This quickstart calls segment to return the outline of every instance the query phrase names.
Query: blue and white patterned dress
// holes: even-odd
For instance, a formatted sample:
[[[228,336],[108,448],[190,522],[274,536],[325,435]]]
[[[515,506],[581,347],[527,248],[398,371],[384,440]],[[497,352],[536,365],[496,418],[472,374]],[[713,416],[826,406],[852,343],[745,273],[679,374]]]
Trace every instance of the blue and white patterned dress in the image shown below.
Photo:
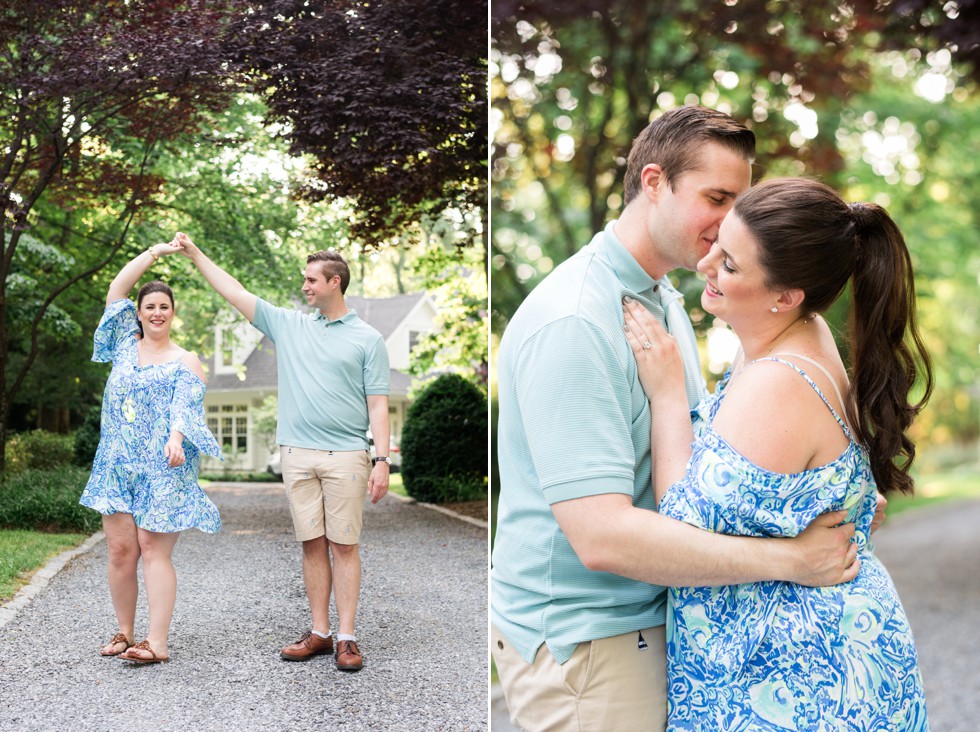
[[[103,397],[100,440],[90,477],[79,503],[107,515],[119,512],[132,514],[137,526],[149,531],[167,533],[182,531],[193,527],[209,533],[219,532],[221,523],[218,510],[197,483],[201,454],[221,458],[220,449],[206,425],[203,402],[206,384],[178,359],[164,364],[139,366],[137,348],[138,325],[135,304],[129,300],[118,300],[107,306],[94,337],[93,361],[113,363]],[[185,464],[171,469],[162,453],[172,428],[184,434]]]
[[[724,385],[699,405],[698,433],[685,477],[668,489],[659,507],[663,514],[718,533],[765,537],[789,537],[798,534],[820,513],[847,508],[849,522],[855,522],[861,568],[855,581],[834,587],[812,588],[775,581],[718,587],[671,588],[667,627],[668,689],[668,730],[737,731],[805,730],[809,732],[868,731],[918,732],[929,729],[922,684],[911,630],[891,578],[872,552],[869,534],[876,503],[876,489],[866,451],[851,438],[850,431],[810,377],[789,361],[770,357],[797,370],[821,396],[850,441],[845,451],[830,464],[790,475],[766,471],[739,454],[710,425],[724,396]]]

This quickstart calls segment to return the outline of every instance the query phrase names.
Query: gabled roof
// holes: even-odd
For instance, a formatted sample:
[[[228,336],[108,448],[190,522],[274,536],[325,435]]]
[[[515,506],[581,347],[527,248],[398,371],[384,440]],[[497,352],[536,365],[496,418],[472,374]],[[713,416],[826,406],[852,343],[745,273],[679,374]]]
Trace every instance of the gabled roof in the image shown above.
[[[237,373],[215,373],[214,366],[214,354],[202,360],[208,375],[208,387],[209,391],[237,389],[274,389],[278,388],[277,375],[276,348],[273,341],[264,336],[245,361],[246,368],[244,381],[240,380]]]
[[[244,389],[274,389],[278,388],[277,377],[276,347],[268,337],[263,336],[246,360],[245,381],[240,380],[237,373],[215,373],[213,354],[202,360],[208,375],[208,389],[212,391]],[[413,309],[426,296],[423,292],[384,298],[367,298],[356,296],[345,297],[346,304],[355,310],[360,318],[379,331],[386,341]],[[390,373],[391,394],[407,394],[412,379],[409,374],[393,369]],[[311,311],[307,306],[296,308],[305,311]]]
[[[356,296],[345,296],[345,301],[349,308],[353,308],[360,318],[380,332],[386,341],[423,297],[425,293],[420,292],[384,298],[367,298]]]
[[[208,378],[208,390],[213,392],[242,389],[278,389],[277,373],[276,348],[270,339],[264,336],[245,362],[245,381],[239,379],[237,373],[228,373],[214,374],[214,356],[202,359]],[[412,380],[410,374],[394,369],[390,369],[390,394],[395,395],[404,395],[408,393]]]

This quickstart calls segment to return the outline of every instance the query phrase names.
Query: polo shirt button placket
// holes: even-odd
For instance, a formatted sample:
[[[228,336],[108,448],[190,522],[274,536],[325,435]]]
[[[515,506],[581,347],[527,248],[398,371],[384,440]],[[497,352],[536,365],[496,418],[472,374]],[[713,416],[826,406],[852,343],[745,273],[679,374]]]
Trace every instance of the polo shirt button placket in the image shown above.
[[[663,314],[663,319],[659,318],[654,312],[654,315],[669,334],[671,334],[671,330],[667,318],[666,308],[663,304],[659,291],[660,287],[658,282],[643,293],[650,293],[646,295],[649,300],[658,306]]]

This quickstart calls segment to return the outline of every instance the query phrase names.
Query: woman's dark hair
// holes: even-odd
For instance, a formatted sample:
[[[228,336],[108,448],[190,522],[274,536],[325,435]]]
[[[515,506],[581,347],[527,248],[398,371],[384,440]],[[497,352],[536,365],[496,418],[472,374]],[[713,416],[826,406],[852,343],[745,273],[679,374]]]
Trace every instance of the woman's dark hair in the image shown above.
[[[169,298],[172,309],[175,309],[173,293],[170,287],[161,281],[151,281],[142,286],[138,292],[137,299],[137,312],[141,308],[142,302],[145,296],[154,293],[164,293]],[[141,323],[137,320],[141,337],[143,336],[143,331]]]
[[[911,494],[914,484],[909,472],[916,450],[906,431],[931,394],[933,384],[932,365],[916,326],[914,279],[910,254],[900,230],[884,209],[873,203],[847,204],[832,188],[806,177],[765,180],[737,198],[733,211],[751,232],[760,247],[760,263],[770,288],[777,290],[800,289],[806,295],[802,306],[805,312],[822,313],[838,298],[850,280],[852,298],[849,321],[849,339],[852,379],[845,411],[858,441],[868,449],[872,470],[881,493],[897,490]],[[910,404],[909,395],[921,373],[926,391],[918,402]]]

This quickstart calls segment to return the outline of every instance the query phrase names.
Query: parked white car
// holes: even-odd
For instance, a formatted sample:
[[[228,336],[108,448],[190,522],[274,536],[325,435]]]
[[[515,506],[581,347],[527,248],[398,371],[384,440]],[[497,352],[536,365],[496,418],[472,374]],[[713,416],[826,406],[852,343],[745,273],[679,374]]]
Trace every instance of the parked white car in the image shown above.
[[[401,461],[400,448],[394,437],[392,436],[389,441],[389,449],[388,454],[391,459],[391,471],[397,471],[400,469]],[[374,440],[371,434],[370,430],[368,430],[367,435],[369,442],[371,454],[372,458],[376,454],[374,448]]]
[[[276,446],[272,452],[267,463],[267,471],[273,475],[281,478],[282,474],[281,461],[281,455],[279,446]]]

